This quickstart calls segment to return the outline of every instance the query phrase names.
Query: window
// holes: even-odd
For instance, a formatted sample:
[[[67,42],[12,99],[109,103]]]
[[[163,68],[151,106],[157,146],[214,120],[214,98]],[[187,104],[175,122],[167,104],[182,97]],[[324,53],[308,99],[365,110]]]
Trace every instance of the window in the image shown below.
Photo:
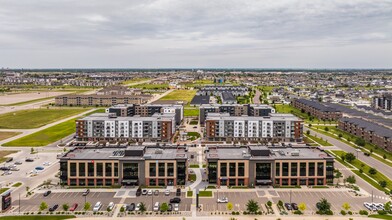
[[[317,175],[320,176],[324,176],[324,163],[322,162],[318,162],[317,165]]]
[[[158,175],[162,177],[163,176],[165,176],[165,163],[159,163],[158,168]]]
[[[315,176],[315,163],[313,162],[308,164],[309,165],[308,170],[308,176]]]
[[[288,176],[289,170],[289,163],[282,163],[282,176]]]
[[[245,176],[245,164],[243,163],[238,163],[238,176]]]
[[[156,176],[156,163],[150,163],[149,168],[149,176],[154,177]]]
[[[256,166],[256,179],[266,180],[270,180],[271,178],[271,164],[269,163],[257,163]]]
[[[76,163],[70,163],[70,176],[76,176]]]
[[[209,183],[216,183],[217,181],[217,163],[215,162],[212,162],[208,163],[208,177]]]
[[[150,187],[151,186],[155,186],[156,184],[156,179],[150,179],[149,182]]]
[[[229,186],[235,186],[236,184],[236,180],[234,179],[230,179],[229,182]]]
[[[84,177],[86,174],[86,170],[85,163],[79,163],[79,176]]]
[[[276,163],[275,166],[275,176],[280,176],[280,163]]]
[[[123,179],[138,179],[138,163],[124,163],[123,166]]]
[[[236,174],[236,164],[234,163],[230,163],[229,166],[229,175],[231,176],[235,176]]]
[[[97,163],[96,166],[97,171],[96,172],[96,176],[103,176],[103,163]]]
[[[300,176],[306,176],[306,163],[305,162],[301,162],[300,165]]]
[[[174,163],[167,163],[167,176],[172,176],[170,177],[174,176]]]
[[[110,163],[105,163],[105,176],[112,176],[112,164]]]
[[[116,176],[117,178],[118,174],[118,163],[114,163],[114,176]]]
[[[227,163],[221,163],[220,166],[220,176],[225,177],[227,176]]]
[[[94,163],[88,163],[88,176],[94,176]]]
[[[297,176],[298,175],[297,171],[298,167],[298,163],[291,163],[291,176]]]

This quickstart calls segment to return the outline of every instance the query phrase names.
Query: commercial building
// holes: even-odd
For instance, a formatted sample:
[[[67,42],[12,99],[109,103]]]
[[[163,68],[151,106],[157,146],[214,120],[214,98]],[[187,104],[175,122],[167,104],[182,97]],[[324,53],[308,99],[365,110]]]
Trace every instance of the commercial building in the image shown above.
[[[141,105],[137,104],[130,104],[126,105],[116,105],[111,107],[107,109],[106,110],[107,113],[115,113],[117,116],[122,117],[131,117],[137,115],[144,117],[148,117],[154,115],[155,113],[170,114],[175,114],[175,119],[176,125],[180,125],[183,119],[184,112],[183,107],[183,105],[177,104],[145,104]]]
[[[220,146],[218,147],[210,147],[206,150],[207,168],[208,182],[220,186],[246,186],[250,187],[259,185],[295,186],[300,185],[325,185],[333,182],[334,158],[322,150],[315,148],[310,148],[305,146],[299,147],[275,147],[257,146],[227,147]]]
[[[292,103],[293,106],[321,120],[337,120],[342,117],[342,113],[338,110],[332,107],[329,107],[324,105],[317,101],[302,99],[294,99]]]
[[[125,142],[130,141],[134,142],[155,141],[170,142],[175,132],[175,113],[156,113],[151,116],[145,117],[140,116],[126,117],[117,117],[117,115],[113,113],[96,113],[89,116],[76,120],[76,139],[82,141],[99,141],[103,140],[108,141],[116,141]]]
[[[339,120],[338,127],[342,130],[363,139],[368,142],[374,144],[379,147],[387,150],[392,152],[392,130],[381,125],[359,118],[343,118]]]
[[[271,113],[275,113],[275,109],[268,105],[260,104],[208,104],[204,105],[201,105],[199,109],[200,111],[199,116],[199,120],[201,125],[204,126],[205,120],[208,114],[211,113],[228,113],[232,116],[240,116],[244,115],[253,116],[267,116]]]
[[[386,93],[379,96],[373,97],[372,103],[372,107],[378,109],[382,109],[391,111],[392,109],[392,93]]]
[[[187,177],[186,166],[187,168],[187,154],[185,148],[165,147],[129,146],[121,148],[112,148],[106,147],[100,148],[83,146],[72,149],[60,157],[60,176],[61,182],[69,186],[102,186],[125,185],[167,186],[185,185]]]
[[[269,114],[269,116],[232,116],[228,113],[208,113],[206,120],[206,124],[205,128],[206,132],[205,138],[210,141],[267,141],[271,142],[286,141],[295,141],[299,142],[302,141],[303,133],[303,121],[291,114]]]

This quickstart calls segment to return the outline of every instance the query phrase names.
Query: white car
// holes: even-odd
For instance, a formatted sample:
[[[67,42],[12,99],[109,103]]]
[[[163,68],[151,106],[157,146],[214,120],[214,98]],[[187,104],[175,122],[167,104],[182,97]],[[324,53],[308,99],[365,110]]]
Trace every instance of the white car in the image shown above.
[[[174,211],[179,211],[179,204],[177,203],[175,204],[174,205]]]
[[[152,195],[153,193],[153,192],[150,188],[150,191],[149,189],[147,195]]]
[[[153,211],[159,211],[160,207],[160,203],[158,202],[156,202],[153,208]]]
[[[102,206],[102,204],[100,201],[98,202],[94,205],[93,210],[95,212],[99,211]]]
[[[170,190],[165,190],[165,196],[169,196],[170,194]]]
[[[218,198],[217,201],[219,203],[228,203],[229,201],[227,197],[221,197],[223,198]]]
[[[47,161],[43,163],[43,166],[49,166],[50,164],[51,163]]]
[[[140,211],[140,203],[137,203],[135,207],[135,211]]]
[[[142,195],[147,195],[147,191],[148,193],[147,189],[143,189],[142,191]]]
[[[371,203],[365,202],[364,203],[364,207],[368,209],[370,211],[372,211],[372,207]]]
[[[108,206],[108,210],[112,211],[114,207],[114,203],[112,202],[110,202]]]

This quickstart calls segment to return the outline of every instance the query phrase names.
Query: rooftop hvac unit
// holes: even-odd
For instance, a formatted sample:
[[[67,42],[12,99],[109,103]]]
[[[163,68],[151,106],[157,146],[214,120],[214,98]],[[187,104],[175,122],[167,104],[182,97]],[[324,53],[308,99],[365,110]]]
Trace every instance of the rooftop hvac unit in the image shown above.
[[[297,150],[291,152],[291,156],[299,156],[300,152]]]
[[[160,149],[157,149],[155,152],[155,154],[162,154],[164,152]]]

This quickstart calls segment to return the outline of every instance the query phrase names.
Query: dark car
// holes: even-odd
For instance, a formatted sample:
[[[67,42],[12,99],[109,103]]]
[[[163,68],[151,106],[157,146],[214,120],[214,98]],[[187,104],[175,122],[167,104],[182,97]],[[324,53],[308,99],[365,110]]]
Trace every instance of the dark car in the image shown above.
[[[290,203],[285,203],[285,206],[287,210],[292,210],[292,207]]]
[[[138,188],[136,192],[136,196],[140,196],[142,192],[142,189],[140,188]]]
[[[173,205],[171,204],[168,205],[168,210],[166,210],[170,212],[173,211]]]
[[[180,203],[181,201],[182,200],[178,197],[174,197],[176,198],[170,199],[170,203]]]
[[[9,171],[11,169],[8,167],[2,166],[4,167],[0,167],[0,170],[3,171]]]
[[[87,196],[89,194],[90,190],[88,189],[85,191],[84,191],[82,195],[85,196]]]
[[[44,196],[45,197],[46,197],[51,194],[51,191],[49,190],[47,191],[43,194]]]
[[[294,210],[298,210],[298,206],[297,203],[291,203],[291,205],[293,209]]]
[[[34,162],[34,159],[30,158],[26,158],[25,161],[26,162]]]
[[[8,163],[14,160],[12,159],[14,158],[10,157],[8,158],[7,158],[6,162]]]
[[[50,213],[51,212],[55,211],[58,207],[60,205],[57,204],[53,205],[53,206],[49,208]]]
[[[181,189],[179,187],[176,192],[176,196],[181,196]]]
[[[127,205],[127,210],[125,211],[134,211],[135,209],[135,203],[131,203],[128,207]]]

